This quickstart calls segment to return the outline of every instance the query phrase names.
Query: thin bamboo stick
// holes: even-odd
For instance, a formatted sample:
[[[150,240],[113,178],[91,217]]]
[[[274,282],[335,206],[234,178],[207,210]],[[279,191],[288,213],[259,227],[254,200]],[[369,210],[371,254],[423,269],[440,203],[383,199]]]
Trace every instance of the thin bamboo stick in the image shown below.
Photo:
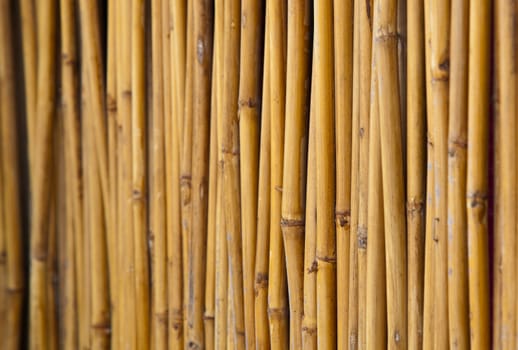
[[[3,276],[7,276],[7,258],[6,237],[6,233],[4,221],[4,207],[5,207],[3,194],[0,197],[0,274]],[[7,311],[7,278],[2,278],[0,281],[0,335],[1,339],[5,339],[7,328],[7,321],[6,317]],[[0,166],[0,184],[1,188],[4,188],[3,177],[3,168]],[[3,154],[3,147],[0,142],[0,164],[3,164],[2,158]],[[1,123],[2,114],[0,112],[0,123]],[[0,124],[0,134],[2,132],[2,128]]]
[[[241,207],[243,266],[244,309],[246,345],[247,349],[255,349],[254,308],[254,277],[257,229],[257,203],[259,152],[259,118],[260,80],[262,57],[262,47],[264,7],[259,0],[244,0],[241,6],[242,25],[241,29],[239,87],[238,108],[239,119],[240,151]]]
[[[305,228],[304,267],[304,311],[302,323],[302,348],[308,350],[313,349],[317,349],[317,311],[316,288],[316,271],[317,266],[316,253],[316,227],[317,223],[316,192],[316,146],[315,123],[315,73],[316,69],[312,69],[312,77],[310,109],[308,150],[307,171],[306,194]],[[315,58],[315,53],[313,50],[313,66]]]
[[[309,38],[309,23],[306,19],[310,16],[309,1],[288,3],[288,35],[287,60],[291,64],[287,65],[286,92],[286,128],[287,132],[284,138],[284,148],[289,157],[284,157],[282,202],[280,223],[283,236],[286,256],[286,265],[289,294],[290,326],[290,349],[300,349],[302,344],[303,291],[304,259],[305,196],[304,196],[307,147],[307,119],[309,88],[305,83],[308,79],[310,71],[309,60],[310,45]]]
[[[58,224],[57,201],[57,191],[52,191],[48,199],[49,201],[49,223],[46,229],[48,233],[48,249],[47,253],[48,269],[46,284],[47,302],[47,327],[48,349],[53,350],[57,349],[58,343],[58,328],[57,291],[57,276],[58,272],[57,259],[57,236]],[[58,150],[60,147],[58,139],[54,138],[52,141],[51,179],[50,188],[57,188],[60,184],[60,176],[58,167],[59,163],[59,155]],[[60,119],[58,115],[53,132],[55,134],[60,134]],[[55,112],[59,115],[59,106]]]
[[[316,84],[315,113],[316,152],[317,156],[316,163],[317,169],[316,180],[317,230],[316,245],[317,275],[317,329],[318,347],[324,349],[331,349],[336,347],[336,251],[334,217],[335,193],[335,148],[334,119],[334,81],[333,42],[332,1],[326,0],[315,4],[315,61],[319,63],[314,67]]]
[[[193,137],[192,185],[194,189],[192,199],[192,213],[193,217],[191,245],[189,266],[192,274],[189,278],[188,347],[204,347],[203,311],[204,307],[205,273],[206,247],[207,235],[208,185],[207,181],[209,174],[209,140],[210,110],[212,54],[212,9],[209,2],[205,0],[197,0],[194,4],[194,36],[196,40],[196,59],[194,69],[193,123],[196,127]]]
[[[49,171],[51,163],[53,123],[55,111],[55,102],[56,90],[54,85],[56,68],[55,55],[56,13],[55,0],[50,0],[40,4],[42,14],[38,32],[38,41],[42,43],[38,61],[38,81],[37,94],[38,128],[35,136],[34,157],[31,206],[31,256],[30,261],[31,265],[29,307],[30,326],[29,324],[30,344],[31,349],[47,349],[49,345],[48,340],[47,308],[48,304],[45,284],[47,280],[48,266],[47,254],[48,250],[48,235],[46,231],[48,227],[49,211],[48,199],[50,191],[50,176]],[[2,12],[8,14],[7,10]]]
[[[223,119],[220,151],[223,157],[223,194],[225,210],[225,225],[227,236],[230,277],[229,282],[232,292],[233,326],[228,328],[235,338],[235,346],[240,349],[245,347],[245,333],[243,295],[243,277],[240,208],[240,202],[239,143],[237,110],[239,74],[239,45],[241,21],[241,12],[239,0],[227,0],[224,5],[224,34],[223,45],[224,49],[223,74],[224,91],[222,97]]]
[[[148,244],[147,229],[148,225],[147,188],[147,177],[146,166],[147,162],[146,135],[146,50],[145,42],[146,36],[146,15],[145,2],[141,0],[133,0],[131,12],[131,72],[132,98],[131,121],[131,157],[132,173],[131,177],[132,187],[132,213],[135,255],[135,280],[136,316],[138,320],[137,339],[137,348],[149,348],[150,344],[149,334],[150,326],[149,316],[150,312],[149,269],[147,248]]]
[[[498,169],[500,186],[498,187],[500,199],[501,229],[495,230],[495,235],[501,236],[499,246],[503,247],[501,274],[503,288],[502,288],[501,311],[501,323],[493,324],[499,328],[499,338],[494,337],[493,342],[494,348],[516,348],[517,341],[516,332],[516,260],[516,218],[517,214],[516,201],[517,197],[516,184],[517,169],[516,164],[516,146],[517,126],[516,122],[517,108],[516,103],[517,83],[516,60],[515,56],[516,48],[516,40],[515,36],[517,15],[517,6],[511,2],[497,1],[495,5],[496,37],[498,54],[496,63],[499,100],[499,136],[496,140],[499,144],[500,160]]]
[[[487,214],[487,202],[488,180],[487,172],[488,162],[488,149],[489,63],[489,30],[491,5],[490,1],[475,1],[470,3],[469,46],[468,115],[468,134],[467,195],[466,200],[468,220],[468,254],[470,322],[471,345],[473,349],[487,349],[490,345],[489,288],[489,280]]]
[[[385,262],[385,239],[383,209],[383,191],[381,161],[379,106],[377,87],[378,81],[375,52],[373,52],[371,75],[371,93],[369,153],[368,206],[369,248],[367,252],[366,297],[366,349],[381,349],[387,347],[387,308]],[[377,26],[377,16],[375,12],[373,21],[375,29]]]
[[[407,183],[407,218],[408,240],[407,244],[408,264],[408,344],[409,348],[418,349],[422,347],[423,323],[424,266],[425,210],[425,148],[425,135],[426,116],[425,105],[426,101],[425,94],[425,82],[424,7],[423,1],[408,0],[407,5],[407,64],[406,68],[407,74],[407,91],[406,104],[407,110],[406,141],[407,169],[406,173]]]
[[[340,1],[334,0],[334,36],[335,58],[335,119],[336,141],[336,197],[335,216],[337,260],[337,315],[337,344],[339,348],[345,348],[347,344],[348,302],[349,296],[349,245],[351,210],[351,166],[352,144],[351,140],[352,116],[353,74],[353,55],[354,6],[352,1]]]
[[[448,263],[448,305],[449,327],[449,344],[452,349],[464,349],[469,348],[468,286],[466,221],[465,192],[466,182],[467,112],[467,96],[468,18],[469,3],[465,1],[452,2],[451,15],[451,65],[449,99],[448,154]]]
[[[379,80],[378,84],[379,112],[380,124],[384,209],[387,291],[387,300],[392,301],[387,304],[387,341],[389,349],[407,348],[407,308],[406,243],[405,210],[401,125],[399,100],[397,42],[397,1],[380,1],[375,8],[378,26],[374,31],[376,33],[375,42],[376,61]]]
[[[7,252],[5,275],[5,288],[0,293],[5,293],[6,316],[5,329],[6,349],[15,349],[20,346],[21,334],[22,300],[25,287],[23,264],[20,189],[20,180],[17,138],[17,112],[15,94],[15,75],[14,54],[12,36],[12,22],[10,17],[11,9],[8,1],[1,1],[0,6],[0,47],[3,53],[0,58],[0,131],[1,171],[3,209],[3,225],[1,229],[4,230],[3,237],[5,248],[4,252]]]
[[[270,76],[270,58],[269,31],[269,20],[266,15],[264,50],[263,78],[262,95],[261,118],[260,150],[258,188],[257,234],[255,264],[255,272],[254,289],[255,295],[254,308],[254,312],[256,344],[255,345],[257,350],[270,349],[270,341],[268,319],[268,282],[270,231],[270,194],[271,158],[270,151],[271,147],[270,112],[270,101],[271,97],[270,92],[271,87]]]
[[[285,258],[281,228],[281,211],[284,147],[285,104],[286,54],[286,2],[270,0],[267,4],[267,14],[269,25],[270,87],[270,125],[271,147],[270,184],[271,188],[270,199],[270,248],[268,280],[268,311],[270,327],[270,342],[273,349],[286,349],[289,343],[288,306],[286,295],[287,288]]]

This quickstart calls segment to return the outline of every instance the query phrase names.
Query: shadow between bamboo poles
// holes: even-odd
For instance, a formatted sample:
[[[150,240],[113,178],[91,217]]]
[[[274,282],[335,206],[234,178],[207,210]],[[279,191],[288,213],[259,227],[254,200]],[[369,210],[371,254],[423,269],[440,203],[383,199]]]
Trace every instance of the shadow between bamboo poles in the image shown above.
[[[447,284],[447,170],[448,105],[449,71],[450,5],[450,1],[431,1],[430,6],[431,53],[430,66],[431,81],[430,102],[431,108],[428,116],[433,120],[434,146],[434,193],[435,197],[434,236],[433,253],[435,257],[434,298],[434,346],[443,348],[448,346],[448,308],[447,289],[443,287]]]
[[[335,119],[336,141],[336,198],[335,215],[337,262],[337,342],[338,348],[345,348],[347,344],[347,336],[349,285],[349,245],[351,210],[351,192],[352,118],[353,72],[353,55],[354,7],[353,2],[334,0],[334,19],[335,75]]]
[[[189,266],[192,274],[189,278],[188,347],[204,347],[203,313],[204,307],[205,277],[206,246],[207,232],[208,186],[207,179],[209,175],[209,140],[210,110],[212,54],[212,31],[213,13],[209,2],[205,0],[197,0],[194,4],[194,36],[196,40],[196,59],[194,65],[193,123],[196,127],[193,137],[192,185],[194,189],[192,200],[193,219],[190,258]]]
[[[375,9],[378,20],[379,26],[374,28],[376,60],[378,72],[378,89],[382,163],[384,210],[387,289],[387,300],[391,301],[387,306],[387,341],[389,349],[402,348],[407,348],[407,310],[406,241],[405,210],[401,123],[399,100],[397,43],[397,24],[396,17],[397,1],[378,2]]]
[[[172,131],[173,145],[171,158],[172,168],[172,177],[170,181],[172,185],[172,203],[168,205],[168,219],[172,227],[167,238],[169,271],[168,275],[169,297],[169,348],[183,348],[184,335],[183,328],[184,313],[183,292],[184,288],[183,281],[183,253],[181,211],[180,169],[183,127],[185,70],[186,12],[186,1],[169,1],[170,18],[171,24],[170,37],[172,88]]]
[[[366,284],[367,282],[366,299],[366,349],[382,349],[387,347],[387,312],[385,258],[385,239],[383,209],[383,188],[382,181],[379,109],[378,92],[377,93],[378,79],[375,52],[373,51],[371,74],[371,82],[370,123],[369,127],[370,133],[369,146],[368,210],[369,248],[367,252]],[[375,12],[373,21],[375,29],[377,26],[377,16]]]
[[[351,141],[351,210],[349,246],[349,270],[348,293],[347,308],[348,316],[346,329],[338,328],[338,340],[340,345],[344,343],[353,349],[357,349],[357,340],[358,299],[358,256],[357,241],[359,198],[358,186],[359,184],[359,149],[360,101],[360,56],[359,52],[360,42],[360,1],[354,3],[353,30],[353,83]]]
[[[467,229],[465,200],[466,176],[467,118],[467,85],[468,63],[468,49],[469,3],[465,1],[452,2],[451,15],[451,64],[449,98],[448,153],[448,289],[449,341],[450,348],[469,348],[468,280],[467,251],[467,238],[465,233]]]
[[[131,176],[132,196],[131,205],[132,213],[135,255],[135,312],[138,322],[136,338],[137,348],[146,348],[150,346],[150,304],[148,250],[148,222],[147,187],[148,181],[146,169],[147,161],[147,152],[146,141],[147,131],[146,124],[147,100],[146,89],[147,85],[146,76],[146,28],[148,27],[145,2],[141,0],[133,0],[131,4],[131,72],[132,98],[131,121],[131,163],[132,169]]]
[[[46,285],[48,270],[48,233],[44,228],[48,228],[49,216],[49,207],[48,203],[50,178],[49,170],[51,163],[53,123],[55,115],[55,103],[56,91],[55,87],[51,82],[55,82],[56,64],[55,58],[56,12],[56,0],[50,0],[41,4],[42,21],[38,35],[38,41],[43,43],[38,59],[38,83],[37,94],[38,128],[35,137],[34,171],[31,186],[32,197],[31,204],[31,273],[30,277],[29,316],[30,322],[29,329],[31,349],[48,349],[47,298]]]
[[[3,276],[7,276],[7,242],[4,215],[4,197],[3,193],[0,197],[0,274]],[[5,340],[7,328],[7,321],[6,317],[7,311],[7,302],[6,304],[8,290],[7,289],[7,278],[0,279],[0,338]],[[0,188],[4,188],[3,175],[3,168],[0,166]],[[3,164],[3,148],[3,144],[0,149],[0,164]],[[0,125],[0,134],[2,131],[2,126]],[[0,118],[0,123],[3,122]]]
[[[239,74],[239,47],[241,19],[240,14],[240,3],[236,0],[226,0],[225,4],[223,54],[224,77],[223,82],[225,86],[222,97],[223,119],[221,145],[223,160],[223,174],[224,188],[223,192],[225,211],[225,224],[227,235],[230,277],[229,282],[232,289],[233,313],[234,326],[232,332],[235,338],[235,347],[244,348],[245,344],[245,339],[243,293],[243,277],[240,210],[240,202],[239,143],[237,109]]]
[[[284,139],[285,154],[290,156],[284,157],[281,216],[280,224],[286,256],[285,260],[288,280],[290,320],[290,348],[297,349],[302,348],[302,339],[303,295],[305,220],[305,198],[304,193],[306,174],[307,140],[308,136],[307,125],[307,117],[310,87],[307,83],[310,76],[309,58],[311,46],[309,31],[310,5],[308,1],[288,3],[288,30],[287,61],[291,63],[286,68],[287,73],[286,86],[286,104],[285,108],[286,122],[286,132]]]
[[[425,184],[426,140],[425,128],[426,122],[425,74],[424,15],[424,2],[412,0],[407,2],[407,83],[407,94],[406,101],[407,107],[406,144],[407,166],[406,176],[407,180],[407,221],[408,239],[407,243],[408,269],[408,347],[414,349],[421,348],[422,344],[423,330],[424,259],[425,207]]]
[[[366,341],[365,335],[366,299],[366,286],[368,230],[367,226],[368,216],[368,172],[369,154],[370,94],[371,73],[372,39],[372,19],[371,8],[373,8],[373,0],[366,1],[360,1],[359,14],[360,43],[359,46],[360,67],[359,78],[359,111],[360,115],[359,122],[359,153],[358,198],[358,224],[357,232],[358,264],[358,297],[357,301],[358,305],[357,334],[359,348],[364,348]]]
[[[315,69],[312,69],[312,80],[310,98],[309,134],[308,141],[307,179],[306,184],[305,231],[304,252],[304,277],[303,284],[304,292],[303,301],[304,311],[302,323],[302,349],[317,349],[317,311],[316,288],[316,273],[317,269],[316,250],[316,225],[317,219],[316,196],[316,154],[315,115]],[[314,67],[315,52],[313,51],[312,58]]]
[[[501,251],[502,267],[495,270],[495,284],[501,284],[501,298],[493,300],[493,307],[500,311],[493,320],[493,348],[516,348],[517,341],[516,334],[516,287],[516,219],[517,214],[516,203],[516,174],[517,169],[516,146],[517,127],[516,120],[517,107],[516,103],[517,83],[516,61],[515,54],[517,45],[515,36],[517,11],[516,5],[510,2],[498,1],[495,4],[495,9],[496,59],[496,68],[498,89],[499,113],[497,125],[498,131],[497,144],[498,151],[497,170],[498,174],[497,200],[500,204],[499,224],[493,232],[498,236],[496,250]]]
[[[263,23],[264,17],[264,6],[261,1],[253,0],[244,0],[241,5],[242,24],[241,28],[238,115],[239,119],[240,151],[241,211],[242,234],[244,307],[246,345],[248,349],[255,349],[254,308],[254,279],[257,227],[257,203],[259,152],[259,109],[262,60],[262,49],[264,30]]]
[[[334,216],[335,194],[335,146],[334,123],[334,80],[333,43],[332,0],[325,0],[315,3],[314,11],[315,17],[315,60],[319,63],[315,66],[316,94],[315,100],[316,134],[317,172],[316,177],[317,197],[317,238],[316,245],[317,275],[317,326],[318,348],[329,349],[336,347],[336,253]]]
[[[271,137],[270,124],[271,120],[270,109],[270,91],[271,87],[270,76],[270,56],[269,33],[269,20],[266,15],[265,24],[265,30],[262,96],[259,163],[258,194],[257,231],[257,240],[255,262],[255,270],[254,291],[255,295],[254,308],[255,315],[254,316],[255,325],[256,349],[270,349],[270,340],[268,318],[268,287],[270,231],[270,195],[271,157],[270,153],[271,147]]]
[[[194,22],[194,11],[192,2],[188,2],[187,7],[187,15],[186,34],[187,40],[186,44],[185,65],[183,68],[185,71],[185,82],[183,86],[185,90],[184,99],[183,124],[181,148],[180,177],[181,199],[182,237],[183,261],[183,288],[184,310],[184,341],[187,342],[186,333],[188,330],[188,325],[187,321],[188,317],[189,289],[189,279],[191,268],[189,264],[189,253],[191,250],[192,216],[192,199],[191,195],[192,187],[192,128],[193,92],[193,67],[195,46],[193,34]]]
[[[480,1],[470,2],[469,49],[468,112],[468,142],[467,187],[466,200],[468,220],[468,256],[470,315],[470,323],[471,345],[473,349],[484,349],[490,347],[489,286],[489,275],[487,215],[488,168],[489,84],[489,57],[490,21],[491,1]]]
[[[0,165],[2,194],[0,210],[2,210],[2,244],[4,249],[0,252],[5,259],[2,263],[5,267],[1,293],[5,296],[0,302],[5,303],[5,312],[2,323],[5,330],[4,336],[6,349],[15,349],[19,347],[22,333],[21,324],[23,292],[25,288],[22,257],[21,226],[21,217],[19,172],[17,138],[17,113],[15,93],[15,78],[14,49],[12,37],[12,22],[10,18],[12,11],[8,1],[1,1],[0,6],[0,48],[4,52],[0,60],[0,141],[1,161]]]

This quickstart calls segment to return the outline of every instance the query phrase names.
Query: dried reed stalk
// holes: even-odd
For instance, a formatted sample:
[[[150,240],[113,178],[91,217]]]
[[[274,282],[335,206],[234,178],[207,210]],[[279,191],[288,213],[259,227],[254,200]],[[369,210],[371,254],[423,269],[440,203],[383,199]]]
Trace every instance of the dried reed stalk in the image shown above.
[[[307,148],[307,119],[309,88],[306,83],[310,74],[309,59],[310,46],[309,25],[307,19],[310,15],[309,2],[288,2],[288,32],[287,61],[291,63],[286,68],[287,72],[286,85],[286,130],[290,130],[284,136],[284,145],[285,153],[290,156],[284,157],[281,220],[280,224],[284,240],[289,297],[290,323],[290,349],[300,349],[302,345],[303,291],[304,261],[304,255],[305,199],[304,194],[306,173],[305,175]]]
[[[406,243],[405,210],[403,166],[402,151],[402,138],[399,100],[397,42],[397,22],[396,18],[397,1],[378,2],[375,9],[378,26],[374,28],[376,60],[378,76],[378,88],[382,169],[384,206],[387,294],[388,303],[387,308],[387,341],[389,349],[407,348],[407,308]]]
[[[407,243],[408,265],[408,347],[416,349],[422,347],[423,322],[424,267],[425,199],[425,164],[426,160],[425,149],[426,136],[425,131],[426,122],[425,97],[425,62],[424,57],[425,53],[424,36],[424,5],[422,1],[413,1],[407,1],[407,64],[406,68],[407,74],[407,90],[406,105],[407,109],[406,140],[407,169],[406,173],[407,185],[407,221],[408,239]]]
[[[516,302],[516,243],[516,218],[517,214],[516,201],[517,190],[516,192],[517,161],[515,153],[516,147],[517,126],[516,122],[517,108],[516,102],[517,84],[516,60],[515,55],[517,45],[515,36],[517,11],[516,5],[511,2],[497,1],[495,5],[495,14],[497,58],[496,67],[498,89],[499,113],[497,127],[498,136],[497,140],[500,158],[497,163],[499,167],[497,170],[499,182],[497,198],[499,199],[500,225],[495,231],[495,235],[500,237],[494,241],[499,242],[497,249],[502,251],[501,267],[496,272],[496,281],[501,281],[501,302],[493,301],[501,311],[498,322],[493,321],[493,330],[499,329],[493,336],[493,348],[516,348],[517,341],[516,332],[516,313],[518,304]]]
[[[353,2],[347,1],[334,1],[334,19],[335,75],[335,119],[336,141],[336,198],[335,215],[337,262],[337,309],[341,310],[337,314],[337,344],[339,348],[345,348],[347,344],[348,302],[349,296],[349,245],[351,210],[351,166],[352,144],[351,140],[352,118],[353,72],[353,45],[354,15]]]
[[[270,88],[270,125],[271,147],[270,184],[271,188],[270,201],[270,250],[268,280],[268,311],[270,326],[270,341],[272,349],[286,349],[289,343],[288,306],[286,295],[287,283],[286,279],[285,256],[282,233],[280,224],[281,220],[282,191],[284,148],[286,77],[286,1],[269,0],[267,4],[267,15],[269,23]]]
[[[255,349],[254,308],[254,282],[257,227],[257,203],[259,152],[259,109],[262,57],[262,38],[264,34],[263,22],[264,7],[259,0],[244,0],[241,5],[241,15],[243,19],[241,29],[239,88],[238,104],[240,145],[241,213],[242,232],[244,307],[246,345],[247,349]]]
[[[320,63],[314,67],[316,84],[315,113],[316,152],[317,156],[316,163],[317,172],[316,177],[317,232],[316,243],[317,277],[317,326],[318,348],[329,349],[336,347],[336,251],[334,217],[335,193],[335,145],[334,122],[334,89],[333,24],[332,1],[326,0],[315,4],[315,61]]]
[[[30,345],[31,349],[47,349],[49,345],[48,320],[48,305],[46,285],[48,270],[48,241],[50,176],[52,145],[53,123],[55,115],[55,106],[56,90],[55,81],[56,65],[55,54],[56,42],[55,38],[56,34],[56,0],[49,0],[39,5],[42,13],[38,33],[38,42],[42,43],[38,58],[37,98],[38,126],[35,132],[33,174],[31,184],[31,225],[30,262],[31,268],[29,302],[29,323]],[[7,15],[9,11],[1,11]]]
[[[476,349],[486,349],[490,347],[489,282],[489,261],[487,220],[488,164],[489,82],[489,32],[491,5],[490,1],[472,1],[470,5],[468,76],[468,139],[467,188],[466,199],[468,223],[468,259],[469,297],[471,348]]]
[[[449,344],[452,349],[462,349],[469,348],[468,298],[467,242],[466,232],[467,228],[465,203],[467,144],[467,97],[468,19],[469,2],[465,1],[452,2],[451,13],[451,65],[449,99],[448,152],[448,242],[448,307],[449,329]]]
[[[271,118],[270,109],[270,101],[271,97],[270,92],[271,87],[270,76],[270,58],[269,31],[269,19],[266,17],[265,29],[263,79],[262,93],[260,147],[258,190],[257,232],[255,266],[254,293],[255,293],[254,308],[255,332],[256,341],[255,346],[257,350],[270,348],[270,340],[268,318],[268,281],[270,233],[270,196],[271,156],[270,152],[271,148],[271,137],[270,122]]]

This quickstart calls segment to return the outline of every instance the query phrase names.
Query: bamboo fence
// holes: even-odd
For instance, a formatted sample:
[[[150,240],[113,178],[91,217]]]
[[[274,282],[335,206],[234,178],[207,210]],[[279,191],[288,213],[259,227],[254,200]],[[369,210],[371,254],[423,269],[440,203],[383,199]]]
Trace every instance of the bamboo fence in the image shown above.
[[[0,349],[374,349],[515,349],[518,345],[518,205],[518,85],[518,3],[513,0],[317,0],[0,0]]]

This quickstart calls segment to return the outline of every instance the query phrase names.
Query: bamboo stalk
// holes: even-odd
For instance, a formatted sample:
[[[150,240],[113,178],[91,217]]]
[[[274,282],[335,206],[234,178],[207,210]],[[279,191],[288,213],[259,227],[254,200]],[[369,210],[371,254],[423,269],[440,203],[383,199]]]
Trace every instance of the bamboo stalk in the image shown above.
[[[516,103],[517,83],[515,54],[516,50],[516,40],[515,36],[517,9],[515,5],[509,2],[497,1],[495,5],[496,37],[498,54],[496,63],[499,100],[499,121],[497,125],[499,129],[499,136],[496,140],[499,144],[500,160],[498,169],[500,186],[498,187],[500,200],[501,228],[496,230],[495,235],[501,236],[499,246],[503,247],[502,255],[501,270],[502,285],[506,286],[502,288],[501,311],[501,322],[498,327],[500,338],[494,336],[493,343],[495,348],[515,348],[517,340],[516,335],[516,283],[515,279],[516,273],[516,218],[517,212],[516,203],[516,163],[517,159],[515,154],[517,130],[516,119],[517,108]]]
[[[280,222],[281,222],[282,189],[283,171],[285,118],[286,40],[286,1],[267,1],[267,14],[269,25],[270,87],[270,125],[271,147],[270,184],[271,188],[270,199],[270,249],[268,279],[268,310],[270,329],[270,342],[273,349],[286,349],[289,343],[288,302],[286,297],[287,283],[286,279],[285,256]]]
[[[209,143],[211,70],[212,66],[212,10],[209,3],[205,0],[199,0],[194,3],[194,36],[196,40],[196,62],[193,69],[194,70],[193,123],[196,127],[193,137],[192,185],[194,189],[192,200],[192,213],[193,217],[191,247],[189,258],[189,264],[192,274],[189,278],[188,347],[204,347],[203,313],[204,307],[205,273],[206,248],[207,232],[208,186],[207,179],[209,175]]]
[[[315,102],[316,106],[315,114],[316,152],[317,156],[316,163],[317,169],[316,180],[317,230],[316,245],[317,275],[317,329],[318,347],[324,349],[331,349],[336,347],[336,251],[334,217],[335,193],[335,162],[334,105],[334,81],[333,42],[332,1],[326,0],[315,4],[315,61],[320,63],[315,66],[316,92]]]
[[[315,104],[315,69],[312,69],[312,77],[309,126],[307,170],[306,195],[304,263],[304,301],[304,311],[302,323],[302,348],[307,350],[312,349],[317,349],[317,310],[316,287],[316,271],[317,266],[316,253],[316,231],[317,219],[316,196],[316,155],[315,114],[316,107]],[[313,66],[315,58],[315,53],[313,50]]]
[[[132,88],[131,130],[132,198],[132,213],[135,255],[135,281],[136,315],[138,322],[136,340],[138,348],[148,348],[150,343],[149,335],[150,323],[149,317],[150,309],[149,272],[147,246],[148,248],[147,225],[148,210],[146,201],[147,193],[147,181],[146,166],[147,162],[146,135],[146,57],[145,43],[146,33],[146,15],[145,2],[141,0],[134,0],[131,4],[131,74],[132,78],[131,82]]]
[[[47,254],[48,250],[48,234],[46,230],[48,224],[50,181],[49,171],[51,163],[53,123],[55,111],[55,87],[51,82],[55,81],[56,64],[55,59],[55,36],[56,32],[55,13],[56,1],[50,0],[41,4],[42,17],[38,32],[38,41],[42,44],[38,59],[38,81],[37,94],[38,128],[35,137],[33,173],[31,207],[31,255],[30,262],[31,266],[29,306],[30,320],[29,330],[30,338],[30,348],[35,349],[47,349],[49,345],[47,317],[48,304],[45,284],[47,280],[48,266]]]
[[[223,41],[224,53],[223,67],[224,75],[223,82],[225,87],[222,97],[223,119],[220,151],[223,157],[223,194],[225,210],[225,225],[227,236],[230,277],[229,282],[232,292],[232,304],[234,325],[230,331],[235,338],[235,346],[240,349],[245,347],[245,335],[243,293],[243,277],[240,211],[240,201],[239,144],[237,108],[239,75],[239,45],[241,21],[240,3],[236,0],[227,0],[224,5],[224,37]]]
[[[172,136],[172,152],[171,159],[172,167],[171,171],[172,203],[168,204],[168,225],[172,225],[167,236],[169,273],[168,271],[169,303],[169,348],[183,348],[184,344],[183,323],[184,316],[183,289],[183,258],[180,191],[180,166],[181,144],[183,129],[184,97],[185,71],[185,40],[186,4],[182,1],[170,1],[171,36],[170,41],[171,46],[172,86]]]
[[[265,30],[263,76],[261,115],[258,190],[257,232],[255,264],[255,270],[254,291],[255,295],[254,306],[255,333],[256,341],[255,347],[259,350],[270,348],[270,340],[268,320],[268,286],[270,231],[270,201],[271,189],[270,184],[271,168],[271,135],[270,124],[271,120],[270,109],[271,90],[270,71],[269,19],[266,15],[265,24]]]
[[[261,61],[264,11],[261,1],[253,0],[244,0],[241,6],[241,15],[243,19],[241,28],[240,55],[239,90],[238,104],[240,147],[241,210],[243,254],[243,274],[245,331],[246,345],[247,349],[255,349],[254,308],[254,277],[257,229],[257,203],[259,152],[259,112]]]
[[[289,298],[290,322],[290,349],[300,349],[302,345],[303,289],[304,263],[304,253],[305,201],[304,192],[306,175],[304,171],[306,167],[307,139],[307,104],[309,93],[309,87],[305,83],[308,79],[310,71],[309,62],[310,43],[309,38],[309,2],[288,2],[288,36],[287,59],[290,63],[287,67],[286,90],[286,130],[290,130],[284,136],[284,144],[285,152],[290,156],[284,157],[283,176],[283,186],[280,224],[284,240]]]
[[[448,285],[449,347],[462,349],[469,348],[468,289],[467,251],[465,194],[466,182],[467,110],[467,87],[468,29],[468,14],[469,4],[466,0],[452,3],[451,14],[451,71],[449,99],[448,156]]]
[[[7,275],[7,258],[6,235],[4,215],[4,207],[5,207],[3,195],[1,195],[0,198],[0,273],[3,277]],[[0,279],[0,338],[5,340],[7,328],[7,321],[6,317],[7,311],[7,278]],[[1,188],[4,188],[3,177],[3,168],[0,166],[0,184]],[[3,154],[3,147],[0,142],[0,164],[3,164],[2,158]],[[0,112],[0,122],[1,123],[2,114]],[[0,133],[2,132],[2,128],[0,124]]]
[[[373,0],[360,1],[359,14],[359,41],[359,57],[360,61],[359,66],[359,111],[360,115],[359,122],[359,159],[358,182],[358,227],[357,231],[358,265],[358,314],[356,334],[351,336],[356,336],[358,340],[358,348],[365,348],[366,338],[365,339],[366,324],[365,320],[366,314],[366,299],[367,255],[368,233],[367,223],[368,219],[368,185],[369,153],[370,97],[372,42],[372,16]]]
[[[25,285],[23,269],[21,213],[19,173],[19,167],[17,138],[17,111],[15,97],[15,71],[12,35],[12,22],[10,18],[11,9],[8,1],[1,1],[0,6],[0,47],[3,53],[0,58],[0,152],[2,153],[0,166],[2,191],[2,209],[3,213],[2,228],[3,232],[2,243],[5,247],[2,253],[6,253],[5,271],[5,288],[0,293],[5,293],[4,305],[6,305],[5,328],[6,349],[15,349],[19,347],[21,338],[22,301]]]
[[[408,52],[407,61],[407,95],[406,99],[407,113],[406,141],[407,169],[406,173],[407,183],[407,220],[408,240],[407,244],[408,264],[408,344],[409,348],[418,349],[422,347],[423,327],[424,262],[425,204],[425,137],[426,114],[425,81],[424,8],[423,1],[407,1],[407,48]]]
[[[341,345],[344,338],[348,345],[352,350],[357,349],[358,342],[357,335],[358,311],[358,242],[357,238],[358,224],[359,196],[358,188],[359,184],[359,175],[358,177],[359,161],[360,115],[360,56],[359,52],[360,38],[360,1],[354,3],[353,26],[353,94],[351,144],[351,212],[349,244],[349,272],[347,308],[348,312],[347,328],[343,330],[346,335],[340,335],[342,331],[341,326],[338,330],[338,339]]]
[[[344,349],[347,345],[347,335],[349,287],[349,245],[351,210],[351,167],[352,145],[351,139],[352,117],[353,73],[353,55],[354,7],[353,2],[334,0],[334,36],[335,58],[335,119],[336,141],[336,198],[335,215],[337,262],[337,307],[339,311],[337,315],[337,346]]]
[[[167,277],[166,254],[167,241],[166,237],[165,189],[165,165],[164,150],[165,146],[164,133],[164,101],[163,76],[162,15],[161,17],[162,4],[161,0],[154,0],[151,7],[152,19],[152,42],[153,84],[153,111],[151,131],[152,136],[150,158],[151,171],[150,184],[150,210],[151,216],[150,221],[153,240],[152,261],[153,286],[152,291],[153,298],[152,313],[153,317],[152,326],[152,341],[156,349],[165,349],[167,345],[167,305]]]
[[[367,252],[366,297],[366,349],[381,349],[387,347],[387,309],[385,263],[385,239],[383,209],[383,191],[381,161],[379,106],[377,87],[378,81],[375,52],[373,53],[371,83],[371,93],[369,153],[368,210],[369,248]],[[375,29],[377,26],[377,15],[375,12],[373,21]]]
[[[132,30],[131,13],[132,7],[120,0],[116,6],[117,11],[116,20],[117,46],[117,115],[118,119],[117,124],[117,163],[118,186],[117,193],[118,210],[117,219],[117,239],[119,248],[116,254],[118,258],[117,267],[119,274],[118,289],[117,293],[120,305],[119,322],[119,346],[135,348],[137,343],[136,306],[135,300],[136,296],[135,261],[135,236],[133,228],[133,219],[129,220],[125,217],[133,211],[132,189],[133,185],[132,144],[132,82],[131,61],[132,44],[130,35]]]
[[[389,349],[407,348],[407,305],[406,246],[405,205],[403,181],[402,140],[399,98],[397,48],[397,22],[396,17],[397,1],[378,2],[375,10],[379,25],[374,30],[376,34],[375,41],[376,62],[379,80],[378,87],[380,129],[384,208],[387,291],[387,300],[391,301],[387,306],[387,341]]]
[[[470,4],[469,44],[468,117],[468,142],[467,187],[466,201],[468,220],[468,254],[470,323],[471,345],[473,349],[484,349],[490,347],[489,314],[489,277],[487,223],[487,201],[488,179],[487,173],[488,159],[488,112],[489,100],[488,96],[489,88],[489,32],[491,4],[489,1],[475,1]]]

